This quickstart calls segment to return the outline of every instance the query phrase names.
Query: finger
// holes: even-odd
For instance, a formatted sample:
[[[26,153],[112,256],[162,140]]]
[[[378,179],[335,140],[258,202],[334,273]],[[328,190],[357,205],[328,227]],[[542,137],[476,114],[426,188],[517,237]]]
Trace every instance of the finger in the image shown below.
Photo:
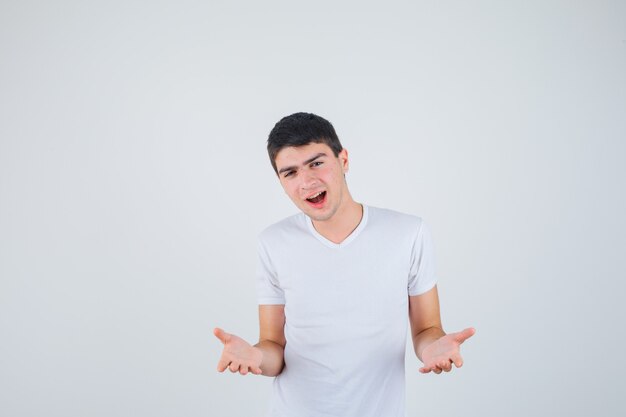
[[[241,365],[239,371],[241,375],[246,375],[248,373],[249,369],[249,367],[244,365]]]
[[[262,373],[262,370],[258,367],[254,368],[251,368],[251,370],[254,374],[259,375],[263,374]]]
[[[457,342],[462,343],[470,337],[474,335],[476,331],[475,328],[467,328],[460,332],[458,332],[454,334],[454,338]]]
[[[442,372],[441,368],[440,368],[437,366],[435,366],[433,370],[433,372],[437,373],[435,374],[440,374]]]
[[[229,366],[230,362],[230,361],[223,359],[218,362],[217,371],[219,372],[223,372]]]
[[[460,354],[453,354],[451,358],[452,361],[457,368],[460,368],[463,364],[463,360]]]
[[[432,371],[434,371],[436,364],[435,362],[430,361],[427,363],[423,363],[423,365],[420,369],[420,371],[424,373],[428,373]]]
[[[214,328],[213,334],[223,343],[225,344],[226,343],[230,340],[230,335],[220,328]]]
[[[230,364],[229,368],[232,373],[238,372],[240,364],[239,362],[234,361]]]
[[[441,364],[440,367],[443,371],[448,372],[450,372],[452,363],[450,360],[447,360]]]

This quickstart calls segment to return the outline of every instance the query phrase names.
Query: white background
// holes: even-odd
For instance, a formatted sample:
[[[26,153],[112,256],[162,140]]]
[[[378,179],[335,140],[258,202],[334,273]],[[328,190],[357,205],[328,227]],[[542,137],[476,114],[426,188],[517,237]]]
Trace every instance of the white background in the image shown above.
[[[316,113],[332,121],[350,157],[349,187],[356,201],[418,215],[428,222],[434,235],[444,329],[450,333],[473,325],[478,333],[463,345],[464,367],[439,375],[418,373],[420,363],[407,348],[407,408],[409,416],[624,416],[624,305],[626,105],[626,4],[622,1],[507,1],[315,2],[1,1],[0,10],[0,410],[1,416],[263,416],[273,378],[216,372],[222,344],[210,333],[216,325],[256,343],[258,323],[254,275],[256,233],[297,210],[274,177],[265,148],[268,133],[279,118],[300,110]]]

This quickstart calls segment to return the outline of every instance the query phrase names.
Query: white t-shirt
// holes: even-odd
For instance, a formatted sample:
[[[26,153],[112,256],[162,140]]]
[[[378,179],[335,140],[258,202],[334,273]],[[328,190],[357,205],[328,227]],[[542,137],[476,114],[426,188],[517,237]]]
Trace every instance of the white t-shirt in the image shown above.
[[[436,285],[432,239],[428,229],[420,217],[363,204],[363,215],[358,227],[339,245],[327,239],[317,232],[308,216],[301,212],[269,226],[258,235],[258,259],[256,277],[259,304],[284,304],[286,321],[284,329],[286,341],[284,353],[285,368],[274,380],[268,417],[405,417],[405,356],[408,319],[408,296],[424,293]]]

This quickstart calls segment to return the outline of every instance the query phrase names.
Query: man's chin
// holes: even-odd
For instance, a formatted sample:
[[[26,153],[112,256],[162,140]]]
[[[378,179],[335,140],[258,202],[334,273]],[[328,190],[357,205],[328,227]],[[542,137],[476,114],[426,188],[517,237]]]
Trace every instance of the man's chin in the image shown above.
[[[333,213],[325,213],[313,212],[311,213],[304,213],[306,214],[313,220],[317,222],[327,221],[331,218]]]
[[[331,218],[334,213],[328,211],[328,206],[321,209],[316,209],[306,205],[298,207],[302,212],[313,220],[318,222],[327,220]]]

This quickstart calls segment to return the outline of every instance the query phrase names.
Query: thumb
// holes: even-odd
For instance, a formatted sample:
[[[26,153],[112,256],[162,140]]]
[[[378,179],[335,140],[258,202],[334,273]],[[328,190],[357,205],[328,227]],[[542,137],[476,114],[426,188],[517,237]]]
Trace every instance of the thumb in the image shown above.
[[[470,337],[474,335],[476,331],[475,329],[470,327],[463,330],[454,334],[454,338],[457,342],[462,343]]]
[[[223,330],[220,328],[215,327],[213,332],[216,337],[224,344],[230,341],[231,335],[227,333]]]

